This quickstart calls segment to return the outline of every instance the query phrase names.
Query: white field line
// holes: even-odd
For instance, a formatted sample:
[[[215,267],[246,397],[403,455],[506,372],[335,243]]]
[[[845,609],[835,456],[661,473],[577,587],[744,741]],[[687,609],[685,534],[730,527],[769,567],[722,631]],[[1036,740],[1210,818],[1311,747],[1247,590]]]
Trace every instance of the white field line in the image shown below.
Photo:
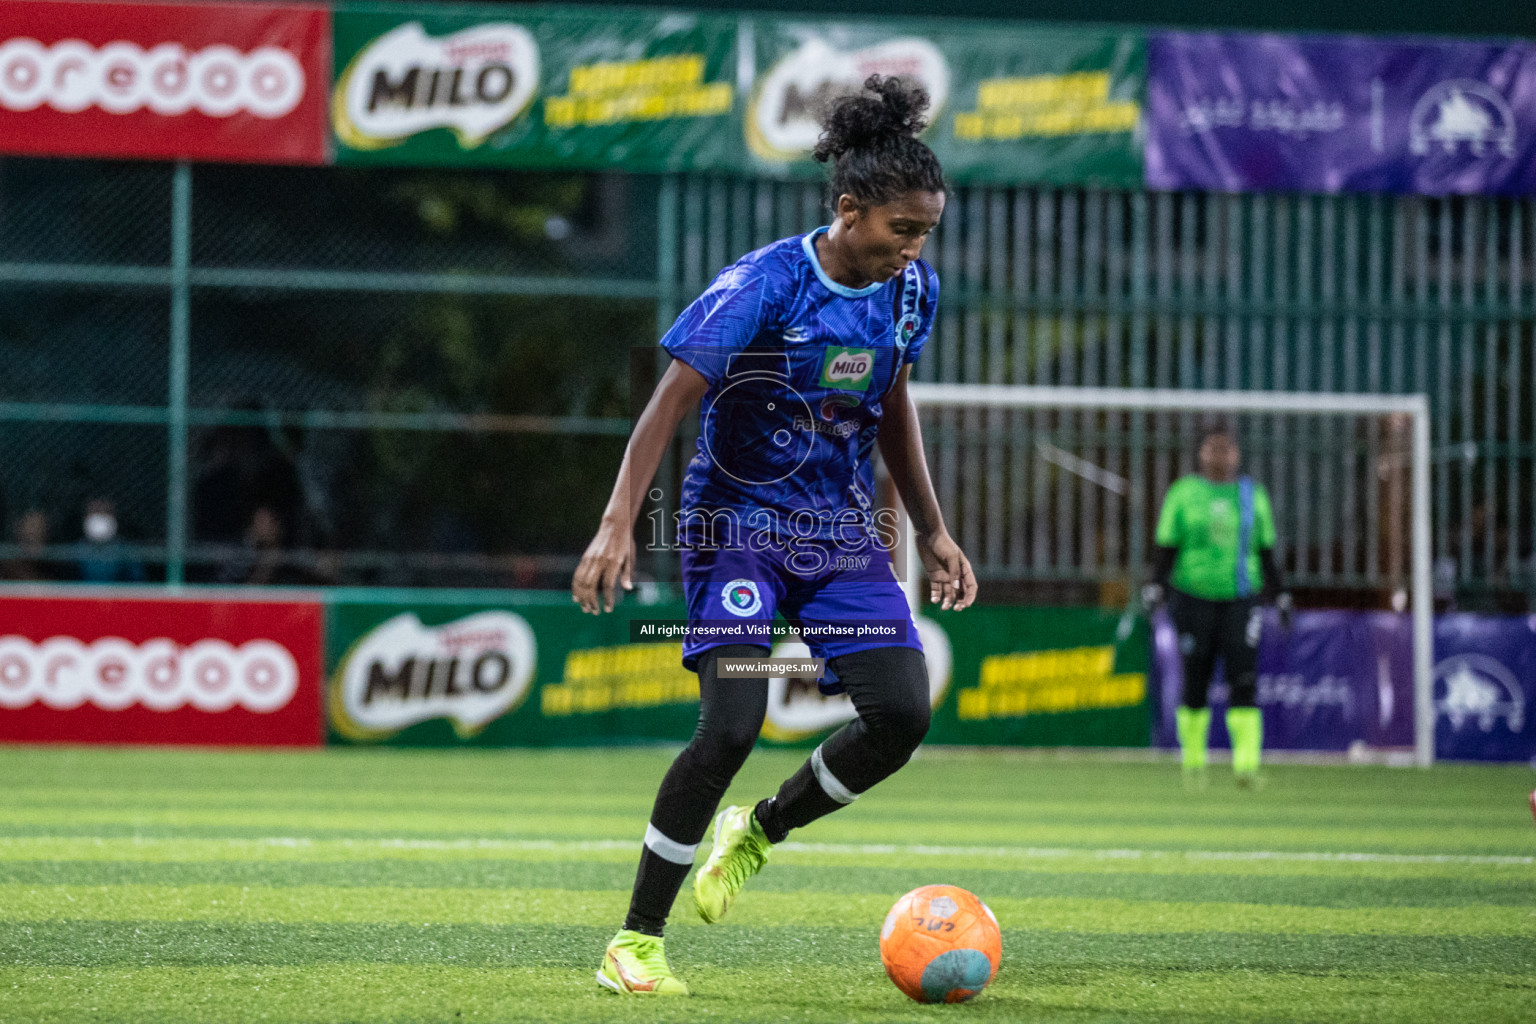
[[[1172,850],[1127,848],[1113,849],[1051,847],[809,843],[786,841],[776,848],[789,852],[855,856],[905,856],[995,859],[1057,859],[1322,862],[1402,864],[1446,864],[1520,866],[1536,864],[1536,856],[1436,854],[1402,854],[1363,852]],[[314,848],[428,850],[483,850],[581,852],[639,850],[639,840],[474,839],[444,840],[401,838],[362,838],[315,839],[310,837],[210,838],[135,837],[122,839],[94,837],[84,842],[99,847],[122,843],[146,846],[192,843],[239,847]],[[0,848],[77,841],[58,837],[0,837]]]

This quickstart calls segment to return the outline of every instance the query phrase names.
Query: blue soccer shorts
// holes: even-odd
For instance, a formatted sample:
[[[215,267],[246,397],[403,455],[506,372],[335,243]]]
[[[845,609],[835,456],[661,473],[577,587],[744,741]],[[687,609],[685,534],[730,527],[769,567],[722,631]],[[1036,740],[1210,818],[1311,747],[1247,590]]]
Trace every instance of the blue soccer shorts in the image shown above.
[[[699,654],[712,647],[730,644],[774,645],[769,626],[777,615],[799,630],[813,657],[831,658],[862,650],[898,646],[923,650],[905,594],[896,577],[887,551],[870,541],[852,547],[835,541],[795,540],[787,546],[684,547],[681,555],[689,625],[683,649],[683,666],[695,671]]]

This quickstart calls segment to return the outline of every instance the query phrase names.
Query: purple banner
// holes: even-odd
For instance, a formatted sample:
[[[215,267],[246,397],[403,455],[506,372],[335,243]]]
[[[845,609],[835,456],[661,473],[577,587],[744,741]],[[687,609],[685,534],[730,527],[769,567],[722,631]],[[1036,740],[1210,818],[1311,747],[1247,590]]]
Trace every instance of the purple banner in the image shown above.
[[[1405,42],[1355,37],[1310,37],[1200,33],[1157,33],[1150,38],[1145,171],[1147,187],[1164,190],[1358,192],[1536,195],[1536,45],[1462,42]]]
[[[1345,751],[1358,742],[1370,747],[1411,747],[1413,742],[1411,623],[1407,615],[1334,611],[1300,612],[1290,632],[1281,630],[1274,612],[1268,611],[1260,645],[1258,699],[1265,721],[1265,747],[1273,749]],[[1436,758],[1523,761],[1536,757],[1536,730],[1527,711],[1536,700],[1536,617],[1501,617],[1457,614],[1435,619]],[[1153,617],[1153,668],[1159,705],[1154,743],[1176,746],[1175,711],[1181,696],[1182,677],[1176,632],[1161,608]],[[1222,714],[1212,717],[1212,746],[1229,746]],[[1211,692],[1211,705],[1225,709],[1228,691],[1220,677]]]
[[[1529,760],[1536,756],[1536,729],[1529,720],[1528,710],[1536,696],[1536,617],[1498,617],[1458,614],[1437,617],[1435,632],[1436,757],[1452,759],[1502,760]]]

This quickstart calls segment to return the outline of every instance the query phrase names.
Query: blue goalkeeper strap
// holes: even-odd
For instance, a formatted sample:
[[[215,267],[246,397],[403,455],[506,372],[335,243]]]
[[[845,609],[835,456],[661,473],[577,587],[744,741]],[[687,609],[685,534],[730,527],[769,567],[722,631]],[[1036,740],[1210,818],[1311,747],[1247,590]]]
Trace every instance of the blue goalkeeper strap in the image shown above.
[[[1240,516],[1238,542],[1236,556],[1236,596],[1241,599],[1251,595],[1253,588],[1249,573],[1249,562],[1255,518],[1255,486],[1252,478],[1245,475],[1238,479],[1239,512]]]

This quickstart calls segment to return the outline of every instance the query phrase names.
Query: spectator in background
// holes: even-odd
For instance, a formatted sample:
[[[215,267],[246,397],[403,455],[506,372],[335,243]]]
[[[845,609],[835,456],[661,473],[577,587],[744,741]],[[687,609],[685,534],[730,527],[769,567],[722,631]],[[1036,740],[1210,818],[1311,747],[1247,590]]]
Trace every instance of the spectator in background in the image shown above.
[[[231,584],[305,586],[325,585],[334,581],[315,569],[292,563],[284,549],[285,533],[281,518],[271,507],[262,504],[254,510],[244,532],[242,555],[222,567],[217,582]]]
[[[47,514],[39,508],[30,508],[19,516],[13,525],[12,541],[20,549],[16,556],[0,561],[0,579],[15,581],[56,581],[62,578],[61,566],[46,559],[45,550],[49,543],[50,525]]]
[[[206,433],[198,450],[198,466],[193,486],[192,533],[197,542],[231,545],[245,543],[258,508],[277,518],[277,527],[282,537],[290,540],[299,536],[304,510],[303,486],[292,452],[297,440],[278,430],[257,426],[223,425]],[[228,582],[229,565],[199,574],[203,579]],[[248,401],[235,405],[237,411],[260,411],[260,403]]]
[[[85,503],[76,567],[80,580],[91,583],[121,583],[144,582],[146,577],[143,565],[126,554],[120,535],[120,526],[113,499],[98,496],[90,499]]]

